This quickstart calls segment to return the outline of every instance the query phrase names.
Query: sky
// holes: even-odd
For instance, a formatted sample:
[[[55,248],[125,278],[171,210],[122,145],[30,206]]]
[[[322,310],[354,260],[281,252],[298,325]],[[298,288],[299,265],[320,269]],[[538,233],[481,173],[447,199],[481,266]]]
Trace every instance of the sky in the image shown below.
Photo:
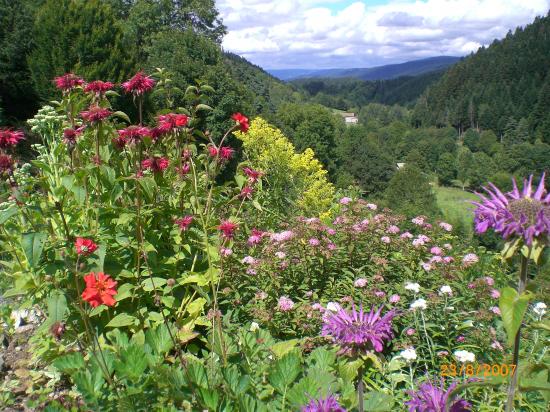
[[[266,69],[280,69],[303,68],[308,69],[370,67],[442,55],[463,56],[475,51],[480,47],[505,36],[508,31],[532,22],[537,15],[546,15],[550,8],[550,0],[274,0],[216,0],[216,4],[228,32],[223,41],[224,50],[233,52]]]

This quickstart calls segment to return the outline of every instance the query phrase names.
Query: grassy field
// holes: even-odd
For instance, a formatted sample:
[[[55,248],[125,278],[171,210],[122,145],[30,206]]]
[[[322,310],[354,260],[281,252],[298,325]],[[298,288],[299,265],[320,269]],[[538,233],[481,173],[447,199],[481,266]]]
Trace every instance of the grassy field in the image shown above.
[[[434,189],[436,196],[438,205],[445,218],[452,223],[461,222],[464,224],[467,233],[471,234],[473,229],[473,207],[468,201],[477,200],[477,196],[469,192],[463,191],[457,188],[443,187],[436,187]]]

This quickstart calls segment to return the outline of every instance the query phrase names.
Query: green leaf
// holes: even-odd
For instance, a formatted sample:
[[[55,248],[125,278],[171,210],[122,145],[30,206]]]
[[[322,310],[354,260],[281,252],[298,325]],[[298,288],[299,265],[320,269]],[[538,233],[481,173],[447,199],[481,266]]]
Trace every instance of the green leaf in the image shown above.
[[[39,263],[45,243],[47,239],[47,233],[39,232],[30,232],[22,234],[22,239],[21,243],[26,257],[30,267],[35,268]]]
[[[117,111],[112,114],[112,116],[114,116],[120,118],[124,120],[128,123],[131,123],[130,119],[127,114],[121,111]]]
[[[47,300],[48,314],[48,323],[52,324],[56,322],[62,322],[64,319],[68,308],[67,305],[67,301],[65,296],[62,292],[58,291],[53,291]]]
[[[546,320],[542,322],[537,322],[530,324],[530,328],[544,330],[550,332],[550,321]]]
[[[17,214],[18,210],[17,206],[16,205],[12,205],[6,209],[0,211],[0,225],[3,225],[8,219]]]
[[[527,309],[529,301],[533,295],[531,292],[526,291],[520,296],[518,296],[517,291],[510,287],[508,287],[501,290],[501,294],[499,302],[499,305],[504,326],[507,333],[508,343],[512,347],[516,335],[520,327]]]
[[[194,274],[187,277],[178,283],[181,285],[191,283],[195,283],[199,286],[204,286],[208,285],[210,281],[209,280],[204,274]]]
[[[290,340],[278,342],[271,346],[271,350],[277,358],[281,358],[295,348],[298,343],[299,343],[299,339],[293,339],[291,340]]]
[[[201,297],[188,304],[186,308],[188,313],[193,316],[201,313],[206,303],[206,299]]]
[[[120,313],[111,320],[106,326],[107,327],[122,327],[137,324],[138,320],[136,317],[129,315],[125,313]]]
[[[125,378],[131,381],[136,381],[141,379],[144,372],[147,367],[147,358],[142,346],[135,345],[131,345],[120,352],[120,358],[115,361],[114,364],[115,370],[119,378]]]
[[[299,355],[295,352],[290,352],[277,361],[270,373],[268,379],[272,386],[280,393],[285,394],[289,387],[297,378],[301,370],[300,359]]]
[[[173,347],[173,343],[168,330],[167,326],[163,324],[155,329],[149,329],[145,334],[145,341],[153,350],[155,354],[164,355],[170,351]]]
[[[364,398],[364,410],[371,412],[385,412],[394,410],[393,407],[394,402],[393,398],[389,395],[382,392],[368,392]]]
[[[212,111],[213,110],[212,107],[209,106],[205,104],[199,104],[195,107],[196,111],[204,110],[208,111]]]
[[[69,375],[74,373],[80,370],[84,369],[85,366],[84,359],[81,353],[75,352],[58,358],[53,361],[53,366],[60,371]]]
[[[130,283],[124,283],[117,289],[117,293],[115,296],[115,298],[117,302],[125,299],[132,296],[132,292],[134,288],[134,285]]]
[[[506,242],[501,254],[506,261],[514,256],[517,249],[520,245],[520,239],[518,238],[513,241],[507,242]]]
[[[143,281],[142,284],[143,290],[149,292],[154,290],[157,289],[157,290],[163,286],[166,285],[167,281],[166,279],[157,277],[152,277],[154,278],[149,278]]]

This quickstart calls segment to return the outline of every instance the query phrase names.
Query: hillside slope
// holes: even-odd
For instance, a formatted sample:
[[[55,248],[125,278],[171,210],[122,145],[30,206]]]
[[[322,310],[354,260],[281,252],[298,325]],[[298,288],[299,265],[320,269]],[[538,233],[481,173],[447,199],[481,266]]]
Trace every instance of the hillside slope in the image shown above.
[[[458,62],[462,58],[451,56],[438,56],[434,57],[406,62],[398,64],[393,64],[367,68],[331,69],[316,70],[300,69],[276,70],[268,70],[271,74],[285,81],[297,79],[310,78],[353,78],[370,81],[392,79],[404,76],[414,76],[430,72],[444,69]]]
[[[537,17],[533,23],[509,33],[504,39],[493,42],[489,47],[481,49],[449,69],[442,79],[429,88],[416,107],[415,114],[418,123],[433,125],[443,125],[450,124],[461,130],[471,127],[479,127],[493,130],[500,134],[504,133],[509,123],[519,122],[523,118],[537,136],[550,142],[550,14],[545,17]]]

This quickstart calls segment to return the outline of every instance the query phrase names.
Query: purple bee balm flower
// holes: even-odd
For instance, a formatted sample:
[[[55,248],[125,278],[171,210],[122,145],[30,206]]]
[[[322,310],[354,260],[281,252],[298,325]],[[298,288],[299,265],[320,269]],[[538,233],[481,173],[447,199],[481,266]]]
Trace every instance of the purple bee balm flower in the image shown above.
[[[301,408],[301,412],[347,412],[338,402],[334,396],[330,395],[325,398],[321,398],[317,400],[312,398],[309,403]]]
[[[445,392],[443,379],[439,387],[431,383],[425,383],[420,386],[419,390],[415,391],[408,391],[408,393],[412,399],[404,403],[409,407],[409,412],[446,412],[445,406],[448,400],[450,393],[455,389],[458,384],[457,382],[453,382]],[[466,400],[458,399],[450,404],[449,412],[466,412],[471,411],[471,406]]]
[[[353,355],[366,352],[373,349],[377,352],[381,352],[385,342],[393,339],[392,320],[396,315],[396,310],[391,310],[381,317],[382,306],[376,310],[372,307],[370,312],[365,312],[361,305],[357,311],[355,305],[352,305],[351,313],[341,308],[334,313],[330,313],[323,319],[322,336],[331,336],[335,342],[341,346],[341,354]]]
[[[503,194],[494,184],[490,183],[490,188],[484,188],[489,197],[479,194],[481,202],[473,202],[477,207],[474,220],[476,232],[483,233],[492,228],[505,239],[512,237],[522,237],[527,245],[531,245],[534,239],[545,234],[550,234],[550,196],[547,192],[544,185],[545,176],[544,172],[537,189],[533,192],[532,174],[528,180],[524,180],[523,189],[519,191],[515,179],[513,179],[513,191]]]

